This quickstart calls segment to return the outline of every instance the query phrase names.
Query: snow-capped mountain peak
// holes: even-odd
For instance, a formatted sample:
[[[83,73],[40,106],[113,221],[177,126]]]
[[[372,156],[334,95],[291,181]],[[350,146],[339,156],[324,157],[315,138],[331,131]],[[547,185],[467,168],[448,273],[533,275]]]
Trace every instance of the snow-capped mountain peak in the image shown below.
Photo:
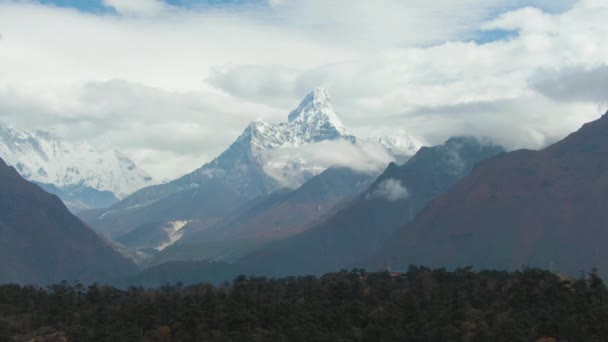
[[[297,126],[301,128],[300,133],[304,136],[308,136],[313,137],[321,134],[325,140],[327,135],[345,135],[347,132],[342,122],[333,109],[330,96],[326,90],[322,88],[317,88],[308,94],[297,108],[288,115],[288,125],[293,126]]]
[[[116,149],[95,147],[87,144],[71,144],[50,133],[41,131],[29,131],[12,128],[0,124],[0,157],[15,168],[26,179],[40,183],[51,184],[59,188],[80,187],[110,192],[120,199],[144,187],[155,184],[154,180],[145,172],[137,167],[130,159]]]
[[[351,141],[356,140],[348,132],[331,106],[329,94],[325,89],[318,88],[308,94],[298,107],[288,115],[288,122],[278,123],[269,123],[259,119],[252,121],[230,149],[246,144],[256,158],[262,151],[285,147],[294,148],[305,144],[329,140],[345,139]]]
[[[287,122],[279,123],[269,123],[259,120],[252,121],[238,139],[221,155],[195,172],[205,180],[216,177],[222,177],[230,184],[249,184],[251,175],[262,175],[268,183],[267,189],[271,189],[279,186],[297,188],[311,177],[325,170],[332,163],[319,155],[324,153],[314,150],[321,147],[315,143],[325,143],[323,148],[346,149],[356,156],[353,158],[368,156],[367,152],[358,150],[365,141],[375,143],[385,148],[396,161],[403,162],[413,155],[423,145],[413,137],[386,137],[367,139],[359,139],[348,132],[332,107],[330,95],[325,89],[318,88],[307,94],[296,109],[289,114]],[[353,144],[350,149],[348,144]]]
[[[332,167],[348,168],[368,175],[381,172],[391,161],[403,161],[412,156],[419,146],[397,138],[372,141],[358,138],[348,132],[334,111],[327,90],[317,89],[308,94],[295,110],[289,114],[286,122],[272,123],[256,120],[250,123],[236,140],[219,156],[196,170],[173,181],[138,191],[96,218],[98,222],[103,222],[105,233],[115,236],[127,229],[133,229],[147,220],[168,220],[161,215],[170,208],[182,214],[171,216],[169,221],[186,221],[203,214],[209,222],[221,217],[223,211],[230,207],[229,202],[238,205],[257,197],[266,195],[282,188],[297,189],[313,177]],[[406,149],[405,154],[395,153],[397,145]],[[157,213],[157,208],[164,208]],[[115,224],[119,221],[125,224]]]
[[[367,173],[372,165],[379,164],[382,168],[392,160],[403,162],[412,156],[422,144],[410,137],[398,138],[359,139],[349,132],[333,109],[328,92],[320,87],[307,94],[296,109],[289,114],[287,122],[273,123],[257,120],[250,123],[239,137],[219,156],[196,170],[180,178],[149,190],[139,192],[121,204],[121,209],[143,206],[158,200],[152,198],[165,196],[211,184],[223,184],[229,186],[245,198],[252,198],[269,193],[283,187],[298,188],[309,179],[331,167],[341,167],[364,168]]]

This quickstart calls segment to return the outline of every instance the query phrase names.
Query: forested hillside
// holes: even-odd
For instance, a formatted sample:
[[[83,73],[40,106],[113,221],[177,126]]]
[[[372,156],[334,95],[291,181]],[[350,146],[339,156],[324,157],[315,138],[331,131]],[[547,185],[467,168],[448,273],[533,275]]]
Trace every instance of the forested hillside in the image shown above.
[[[45,289],[12,285],[0,286],[0,341],[10,341],[11,336],[20,341],[42,336],[53,337],[53,341],[69,340],[74,341],[544,341],[606,341],[608,337],[608,291],[600,278],[594,272],[577,280],[564,278],[546,271],[528,269],[511,273],[494,271],[474,273],[469,269],[460,269],[454,272],[411,267],[407,273],[382,273],[370,274],[357,270],[326,275],[320,278],[310,277],[274,279],[238,277],[233,283],[218,287],[203,284],[187,287],[178,285],[149,290],[138,288],[123,290],[102,286],[85,287],[63,283]]]

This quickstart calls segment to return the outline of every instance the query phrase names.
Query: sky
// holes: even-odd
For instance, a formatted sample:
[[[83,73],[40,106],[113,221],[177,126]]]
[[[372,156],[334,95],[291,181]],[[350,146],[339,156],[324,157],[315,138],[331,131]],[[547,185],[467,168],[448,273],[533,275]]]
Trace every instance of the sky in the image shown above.
[[[322,86],[330,92],[334,108],[348,129],[359,137],[412,134],[430,145],[439,144],[455,135],[487,136],[511,149],[544,147],[600,116],[608,107],[608,0],[374,0],[234,0],[230,1],[160,0],[0,0],[0,121],[24,129],[48,130],[74,143],[85,142],[116,147],[159,180],[170,179],[196,169],[226,149],[253,119],[282,123],[310,90]]]

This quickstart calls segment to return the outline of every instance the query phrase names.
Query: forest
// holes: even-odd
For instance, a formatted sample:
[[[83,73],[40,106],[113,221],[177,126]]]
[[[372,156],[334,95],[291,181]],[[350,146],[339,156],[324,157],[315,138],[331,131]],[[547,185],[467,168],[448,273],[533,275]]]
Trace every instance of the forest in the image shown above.
[[[121,289],[96,284],[88,286],[63,282],[46,288],[8,284],[0,286],[0,341],[26,341],[38,337],[40,341],[469,341],[608,341],[608,290],[596,271],[582,275],[577,279],[565,277],[540,269],[523,269],[514,272],[494,271],[473,271],[470,267],[451,271],[411,266],[406,273],[370,273],[357,269],[330,274],[320,277],[296,277],[277,279],[239,276],[232,282],[217,286],[206,284],[184,286],[178,283],[154,289],[135,287]]]

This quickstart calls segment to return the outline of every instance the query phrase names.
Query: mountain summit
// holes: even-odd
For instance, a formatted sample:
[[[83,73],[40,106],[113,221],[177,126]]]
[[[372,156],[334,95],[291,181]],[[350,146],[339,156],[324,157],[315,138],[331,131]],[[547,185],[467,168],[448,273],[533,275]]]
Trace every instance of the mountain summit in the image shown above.
[[[322,88],[317,88],[306,96],[297,109],[291,112],[288,117],[288,123],[291,125],[297,125],[302,128],[300,135],[312,139],[317,138],[321,140],[324,138],[334,136],[342,136],[346,135],[346,129],[336,113],[334,111],[331,104],[331,99],[327,91]]]

